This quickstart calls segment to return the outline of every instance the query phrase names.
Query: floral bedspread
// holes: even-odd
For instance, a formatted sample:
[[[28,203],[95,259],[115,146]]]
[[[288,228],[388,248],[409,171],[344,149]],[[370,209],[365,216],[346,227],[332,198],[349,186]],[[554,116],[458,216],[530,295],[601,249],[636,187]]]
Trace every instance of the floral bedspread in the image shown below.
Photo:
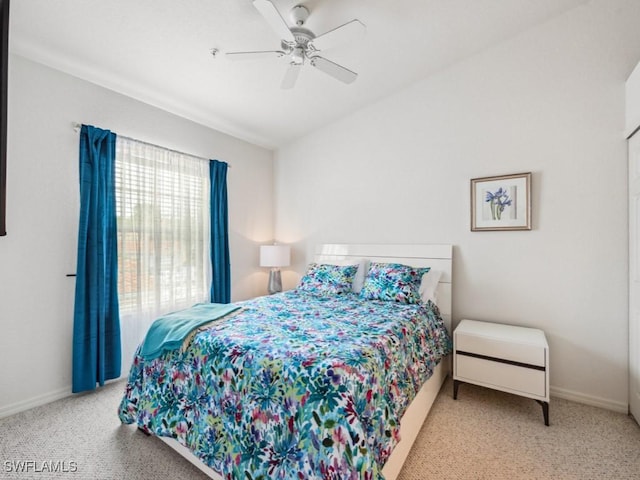
[[[324,298],[291,291],[240,303],[244,311],[195,335],[187,350],[171,352],[145,363],[137,351],[118,413],[123,423],[134,423],[151,434],[175,438],[226,479],[256,480],[261,479],[382,479],[381,469],[399,439],[399,421],[406,408],[442,357],[451,351],[451,340],[434,305],[411,305],[360,299],[355,293]]]

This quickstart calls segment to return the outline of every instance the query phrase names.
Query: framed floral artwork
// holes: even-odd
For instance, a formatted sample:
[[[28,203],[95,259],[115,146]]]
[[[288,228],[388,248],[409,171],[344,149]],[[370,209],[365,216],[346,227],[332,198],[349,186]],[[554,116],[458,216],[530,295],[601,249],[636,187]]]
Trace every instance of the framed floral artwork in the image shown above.
[[[527,230],[531,230],[531,172],[515,174],[471,179],[471,231]]]

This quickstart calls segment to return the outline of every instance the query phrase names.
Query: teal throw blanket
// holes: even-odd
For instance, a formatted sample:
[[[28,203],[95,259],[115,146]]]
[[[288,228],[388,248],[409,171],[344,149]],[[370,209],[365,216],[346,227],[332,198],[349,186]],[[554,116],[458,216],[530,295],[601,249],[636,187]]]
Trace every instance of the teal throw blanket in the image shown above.
[[[146,360],[151,360],[157,358],[164,352],[179,349],[189,334],[202,325],[225,316],[241,307],[228,304],[220,304],[210,303],[208,304],[197,304],[192,307],[165,315],[155,320],[147,333],[141,348],[141,356]]]

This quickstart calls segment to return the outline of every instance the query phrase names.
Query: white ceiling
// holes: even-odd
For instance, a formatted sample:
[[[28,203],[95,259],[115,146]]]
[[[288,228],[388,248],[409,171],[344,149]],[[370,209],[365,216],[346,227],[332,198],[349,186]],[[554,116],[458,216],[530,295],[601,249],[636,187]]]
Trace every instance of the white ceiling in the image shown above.
[[[300,2],[308,7],[311,14],[305,26],[318,35],[355,18],[367,26],[366,36],[357,42],[321,54],[359,73],[359,77],[353,84],[345,85],[309,66],[305,66],[294,90],[281,90],[280,83],[287,66],[285,58],[232,62],[223,57],[225,52],[248,50],[278,50],[281,42],[249,0],[12,0],[11,5],[10,48],[12,52],[48,65],[251,142],[271,148],[280,146],[455,63],[581,4],[586,0],[272,0],[283,16],[289,23],[289,10]],[[214,59],[209,52],[216,47],[221,53]]]

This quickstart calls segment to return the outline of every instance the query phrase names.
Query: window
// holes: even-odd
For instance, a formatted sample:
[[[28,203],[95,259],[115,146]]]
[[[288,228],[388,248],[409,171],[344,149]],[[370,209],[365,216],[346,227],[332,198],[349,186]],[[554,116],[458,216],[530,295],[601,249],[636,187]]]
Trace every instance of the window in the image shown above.
[[[124,347],[130,334],[132,346],[136,346],[153,320],[163,314],[191,306],[195,303],[209,301],[211,272],[209,200],[210,190],[208,161],[119,136],[116,142],[116,199],[118,240],[119,298]],[[131,322],[137,323],[137,327],[131,331]]]

